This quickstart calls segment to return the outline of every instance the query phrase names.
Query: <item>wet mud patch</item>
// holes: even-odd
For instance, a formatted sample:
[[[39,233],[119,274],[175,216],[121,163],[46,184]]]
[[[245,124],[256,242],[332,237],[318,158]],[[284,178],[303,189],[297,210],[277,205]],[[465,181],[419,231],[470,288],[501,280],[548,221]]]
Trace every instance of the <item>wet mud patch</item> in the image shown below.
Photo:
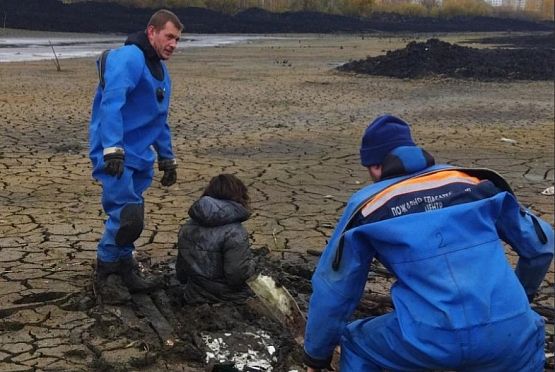
[[[204,371],[304,371],[302,345],[294,339],[291,332],[275,319],[255,297],[243,303],[183,304],[182,297],[183,289],[175,277],[174,260],[149,266],[146,262],[142,264],[144,271],[150,275],[162,276],[164,287],[150,294],[133,295],[133,300],[123,305],[95,305],[88,309],[88,315],[97,321],[82,337],[82,341],[93,353],[92,369],[96,371],[120,371],[135,370],[148,371],[171,370]],[[311,291],[311,279],[318,256],[317,252],[294,255],[297,259],[285,259],[278,254],[271,255],[261,249],[257,253],[258,266],[261,273],[272,277],[279,286],[285,287],[294,298],[302,312],[306,314]],[[373,263],[364,295],[352,318],[357,319],[384,314],[394,310],[388,290],[395,278],[378,263]],[[546,336],[545,351],[548,357],[545,368],[553,368],[553,333],[547,332]]]
[[[555,49],[555,33],[547,33],[545,34],[519,35],[511,35],[491,37],[469,40],[462,43],[497,44],[507,47],[528,48],[542,48]]]
[[[521,80],[553,80],[555,73],[555,50],[543,48],[529,49],[478,49],[452,44],[436,39],[430,39],[425,42],[411,42],[404,48],[388,52],[384,55],[351,62],[337,67],[340,71],[400,78],[421,78],[437,76],[486,81]]]
[[[42,303],[48,302],[66,297],[68,294],[64,292],[38,292],[40,293],[35,293],[23,296],[19,299],[14,301],[13,303],[16,304]]]
[[[146,263],[142,265],[146,272],[163,276],[164,288],[149,294],[134,294],[132,302],[121,305],[96,305],[89,309],[88,314],[97,321],[83,341],[95,354],[94,366],[96,370],[126,370],[130,369],[149,370],[161,368],[159,364],[177,366],[194,371],[277,371],[302,370],[302,347],[292,336],[255,297],[243,303],[183,304],[182,297],[183,289],[175,277],[174,262],[166,262],[149,267]],[[258,257],[262,270],[288,285],[293,293],[297,294],[302,307],[306,308],[307,293],[310,289],[307,268],[291,269],[290,273],[283,270],[280,264],[266,257]]]
[[[198,306],[186,305],[176,314],[182,325],[177,331],[190,360],[211,370],[225,366],[230,370],[247,371],[273,371],[287,370],[295,365],[302,366],[302,349],[291,337],[289,333],[270,317],[262,314],[264,310],[257,307],[256,299],[243,304],[206,304]]]
[[[0,332],[11,332],[18,331],[24,328],[24,324],[20,322],[4,321],[0,321]]]

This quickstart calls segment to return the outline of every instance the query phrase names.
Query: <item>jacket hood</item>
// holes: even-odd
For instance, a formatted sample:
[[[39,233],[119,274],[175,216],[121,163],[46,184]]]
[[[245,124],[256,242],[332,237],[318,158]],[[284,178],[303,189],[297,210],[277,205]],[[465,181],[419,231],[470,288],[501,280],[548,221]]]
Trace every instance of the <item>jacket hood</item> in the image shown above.
[[[419,172],[435,164],[433,156],[423,149],[416,146],[402,146],[396,148],[385,157],[382,164],[382,179],[386,179],[410,174]]]
[[[144,31],[140,31],[129,35],[125,42],[125,45],[134,45],[138,46],[149,60],[160,60],[156,52],[148,40],[146,33]]]
[[[218,199],[207,196],[203,196],[192,205],[188,212],[189,216],[198,223],[204,226],[218,226],[233,223],[242,222],[248,219],[250,215],[249,211],[239,203],[229,200]]]
[[[157,53],[150,43],[145,32],[144,31],[140,31],[133,34],[129,35],[126,41],[125,40],[125,45],[134,45],[138,47],[143,53],[145,57],[145,61],[147,66],[151,73],[156,79],[160,81],[164,80],[164,70],[162,66],[162,62],[159,57]]]

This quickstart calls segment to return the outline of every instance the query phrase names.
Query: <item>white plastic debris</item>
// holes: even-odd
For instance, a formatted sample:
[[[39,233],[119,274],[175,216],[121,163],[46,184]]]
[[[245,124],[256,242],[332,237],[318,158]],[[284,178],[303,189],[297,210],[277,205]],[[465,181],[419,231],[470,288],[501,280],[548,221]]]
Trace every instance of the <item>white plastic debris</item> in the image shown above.
[[[554,195],[555,192],[554,187],[555,186],[550,186],[552,187],[549,187],[542,191],[541,194],[546,195]]]
[[[261,371],[270,372],[274,370],[272,364],[276,362],[272,356],[271,349],[275,353],[275,346],[267,343],[271,341],[271,336],[261,329],[253,333],[248,331],[233,335],[233,333],[225,332],[223,337],[206,333],[200,334],[209,351],[206,352],[206,362],[215,361],[220,363],[233,362],[235,367],[239,370],[247,368],[251,371]],[[249,340],[249,344],[257,344],[261,351],[254,350],[249,347],[241,351],[237,350],[233,336],[237,336],[241,338],[245,337]],[[267,353],[262,350],[266,349]]]
[[[503,137],[502,136],[501,141],[504,142],[511,144],[516,144],[517,142],[518,141],[508,138]]]
[[[165,341],[165,345],[171,347],[173,347],[175,344],[174,340],[170,339],[168,339]]]

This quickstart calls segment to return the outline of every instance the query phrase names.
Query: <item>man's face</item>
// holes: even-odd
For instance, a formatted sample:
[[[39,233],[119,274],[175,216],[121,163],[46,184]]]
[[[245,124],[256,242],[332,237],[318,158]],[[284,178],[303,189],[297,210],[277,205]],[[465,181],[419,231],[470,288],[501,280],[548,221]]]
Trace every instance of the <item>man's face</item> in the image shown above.
[[[147,35],[150,43],[156,52],[160,59],[164,60],[168,60],[172,55],[174,51],[181,36],[181,32],[172,22],[168,21],[161,30],[157,30],[152,26],[148,26],[147,31]]]

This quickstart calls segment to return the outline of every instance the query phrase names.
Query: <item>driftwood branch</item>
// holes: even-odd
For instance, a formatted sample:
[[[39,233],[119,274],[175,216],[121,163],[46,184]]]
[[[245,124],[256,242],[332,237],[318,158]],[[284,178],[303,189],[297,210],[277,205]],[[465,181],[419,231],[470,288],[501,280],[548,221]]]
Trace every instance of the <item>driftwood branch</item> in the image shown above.
[[[54,49],[53,45],[49,39],[49,43],[53,52],[55,58],[55,62],[57,69],[58,73],[59,72],[61,71],[61,67],[57,56]]]

